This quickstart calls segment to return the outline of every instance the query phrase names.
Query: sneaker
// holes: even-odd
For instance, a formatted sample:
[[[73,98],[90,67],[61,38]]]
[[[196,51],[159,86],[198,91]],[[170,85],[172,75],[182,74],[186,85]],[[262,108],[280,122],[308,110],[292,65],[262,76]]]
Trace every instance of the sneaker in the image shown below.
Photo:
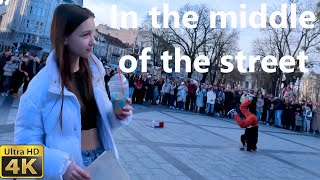
[[[255,96],[253,94],[249,93],[245,96],[251,101],[252,101]]]
[[[236,110],[235,109],[231,109],[227,114],[227,116],[231,115],[232,117],[237,114]]]

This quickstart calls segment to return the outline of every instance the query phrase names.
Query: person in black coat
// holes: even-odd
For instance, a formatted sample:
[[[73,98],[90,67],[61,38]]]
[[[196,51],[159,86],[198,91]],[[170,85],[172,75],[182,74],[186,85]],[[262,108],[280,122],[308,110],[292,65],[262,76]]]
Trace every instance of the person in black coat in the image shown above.
[[[29,81],[31,81],[33,77],[37,74],[39,70],[40,62],[39,58],[36,55],[35,57],[31,55],[29,56],[29,60],[27,64],[27,71],[29,75]]]
[[[287,97],[285,99],[284,107],[282,115],[282,122],[283,126],[285,129],[289,129],[292,121],[294,120],[294,111],[293,109],[291,100]]]
[[[282,127],[282,115],[284,107],[283,107],[284,105],[281,99],[277,97],[276,97],[274,101],[275,118],[275,127],[280,127],[278,128]]]
[[[295,119],[294,117],[293,121],[290,122],[290,124],[293,128],[294,131],[300,131],[300,128],[302,127],[302,123],[301,126],[299,123],[297,126],[296,121],[295,117],[296,119],[296,117],[299,118],[296,116],[300,116],[301,118],[302,114],[302,107],[298,100],[296,100],[292,102],[292,108],[294,113]]]
[[[3,69],[5,65],[9,60],[10,62],[11,56],[11,49],[7,49],[0,57],[0,91],[1,93],[3,89],[4,79],[5,79],[3,75],[4,71]]]
[[[263,112],[262,117],[261,119],[263,119],[261,120],[267,123],[269,123],[270,116],[270,112],[269,110],[271,106],[271,95],[269,94],[268,93],[264,100]]]
[[[229,88],[226,88],[225,93],[225,99],[224,103],[225,107],[225,116],[227,116],[227,114],[231,109],[235,108],[234,104],[235,100],[233,92],[231,92]]]
[[[109,80],[110,82],[111,76],[111,71],[110,67],[106,66],[108,67],[104,67],[106,68],[106,73],[104,77],[105,85],[105,86],[109,99],[111,99],[110,96],[110,92],[108,84]]]
[[[252,114],[256,114],[256,108],[257,98],[257,94],[255,91],[253,99],[251,103],[248,108],[249,108],[249,110]]]

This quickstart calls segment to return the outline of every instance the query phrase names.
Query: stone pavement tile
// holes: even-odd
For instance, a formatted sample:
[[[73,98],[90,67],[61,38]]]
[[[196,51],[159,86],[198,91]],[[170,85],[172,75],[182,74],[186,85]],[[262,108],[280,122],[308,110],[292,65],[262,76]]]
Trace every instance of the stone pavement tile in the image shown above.
[[[320,177],[320,168],[318,164],[320,163],[320,159],[319,155],[305,155],[301,154],[298,156],[294,154],[276,153],[274,153],[275,156],[289,162],[290,163],[292,163],[301,168],[287,167],[285,166],[281,168],[275,169],[274,168],[275,175],[280,177],[287,173],[288,174],[292,174],[293,171],[294,177],[307,178],[315,178],[315,176],[306,173],[306,171],[310,171],[319,175]]]
[[[226,149],[223,153],[219,150],[210,149],[205,150],[206,156],[208,156],[207,152],[211,152],[212,156],[211,157],[212,162],[208,161],[203,161],[203,155],[196,156],[191,152],[198,148],[190,148],[183,153],[176,153],[176,148],[172,147],[164,149],[169,153],[176,158],[190,167],[203,176],[209,179],[212,177],[218,177],[222,178],[233,177],[240,177],[252,179],[275,179],[280,178],[293,179],[297,179],[297,177],[305,177],[313,179],[318,178],[303,171],[293,167],[287,164],[259,153],[252,153],[244,151],[240,151],[235,149]],[[198,156],[199,160],[195,160]],[[218,163],[222,161],[225,163]],[[314,164],[313,161],[309,163]]]
[[[159,166],[161,165],[157,163],[152,159],[148,157],[146,158],[143,157],[139,158],[140,165],[141,164],[147,168],[149,169],[153,169],[162,168]]]
[[[291,150],[305,152],[319,152],[317,150],[297,144],[293,142],[285,141],[287,140],[282,139],[263,133],[260,132],[259,135],[257,147],[259,152],[259,149],[263,149],[280,150],[285,150],[283,151]],[[225,129],[210,127],[203,127],[208,130],[222,135],[235,140],[236,142],[237,140],[240,145],[240,136],[244,133],[244,129],[239,128],[239,130],[233,129]],[[313,140],[316,138],[310,137],[304,137],[304,138]]]
[[[315,141],[318,142],[320,142],[319,138],[312,136],[307,136],[301,135],[297,133],[296,133],[297,135],[288,134],[284,134],[268,133],[270,135],[277,137],[282,138],[286,140],[298,143],[300,143],[306,146],[315,148],[316,149],[319,151],[320,151],[320,147],[318,143],[315,143]]]
[[[236,180],[247,180],[247,178],[245,177],[233,177],[229,179]],[[261,179],[260,178],[260,180],[261,180]]]
[[[6,122],[6,124],[14,124],[16,119],[16,116],[18,109],[15,108],[11,108],[9,112],[8,118]]]
[[[1,96],[0,97],[0,105],[1,107],[5,99],[5,97]]]
[[[178,176],[183,176],[183,173],[177,169],[172,165],[168,163],[166,164],[159,164],[162,169],[163,169],[171,175]]]
[[[165,112],[175,117],[183,120],[187,120],[187,122],[197,125],[205,125],[223,127],[231,128],[235,128],[239,127],[235,124],[231,123],[227,123],[227,121],[217,119],[217,118],[212,117],[204,115],[194,114],[196,113],[186,114],[178,112]]]
[[[156,111],[149,111],[151,112],[147,112],[134,114],[134,118],[141,119],[149,120],[151,124],[152,120],[168,122],[174,122],[181,123],[181,121],[177,120],[177,119],[166,115],[160,112]]]
[[[14,108],[18,109],[19,104],[20,100],[20,98],[16,98],[18,99],[14,99],[11,107]]]
[[[145,175],[139,175],[139,178],[141,178],[136,180],[154,180],[155,178],[153,175],[149,174]]]
[[[13,144],[14,140],[13,138],[14,134],[13,132],[9,132],[11,133],[6,133],[0,134],[0,145],[3,144]]]
[[[212,144],[213,140],[218,144],[226,146],[231,145],[233,143],[214,134],[210,133],[198,128],[196,128],[190,125],[167,123],[165,124],[165,128],[161,129],[153,129],[146,126],[146,122],[142,121],[132,121],[129,127],[122,127],[125,128],[131,128],[138,132],[150,141],[154,142],[173,143],[179,143],[183,142],[184,144],[197,145],[208,145]]]
[[[161,176],[157,177],[159,176],[156,177],[150,174],[146,175],[139,175],[136,177],[130,177],[131,180],[189,180],[191,179],[185,176],[169,176],[171,175],[167,176],[166,175],[159,177]]]
[[[165,160],[151,149],[148,147],[143,145],[125,144],[117,144],[118,149],[121,163],[128,173],[130,177],[135,177],[137,176],[142,179],[148,179],[150,174],[154,179],[171,179],[177,176],[183,176],[185,175],[172,165]]]
[[[119,129],[116,131],[115,131],[113,135],[114,135],[114,137],[115,141],[120,140],[127,140],[134,141],[138,141],[138,139],[133,136],[129,133],[127,132],[125,128],[121,128]]]

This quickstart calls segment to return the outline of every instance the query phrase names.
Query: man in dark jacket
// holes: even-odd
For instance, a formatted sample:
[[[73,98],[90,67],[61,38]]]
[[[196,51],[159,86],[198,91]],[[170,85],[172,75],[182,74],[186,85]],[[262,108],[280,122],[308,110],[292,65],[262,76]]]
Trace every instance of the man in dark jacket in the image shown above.
[[[231,109],[235,108],[235,100],[233,92],[231,92],[229,88],[226,88],[225,95],[225,100],[224,104],[225,108],[225,116],[228,116],[226,115]]]
[[[11,57],[11,49],[7,49],[0,57],[0,91],[2,91],[3,87],[4,80],[4,76],[3,75],[4,71],[3,69],[7,61],[10,61]]]
[[[276,97],[274,101],[275,118],[275,127],[277,127],[281,128],[282,126],[282,119],[283,105],[284,105],[281,99],[277,97]]]

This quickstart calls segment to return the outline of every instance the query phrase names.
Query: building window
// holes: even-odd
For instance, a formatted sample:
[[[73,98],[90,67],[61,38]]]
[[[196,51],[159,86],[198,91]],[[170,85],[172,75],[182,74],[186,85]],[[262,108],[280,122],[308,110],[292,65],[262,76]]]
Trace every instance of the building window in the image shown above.
[[[29,14],[30,14],[31,16],[32,12],[33,7],[31,5],[30,8]]]
[[[39,21],[37,21],[35,27],[36,30],[41,30],[43,25],[43,23]]]
[[[31,21],[27,20],[26,21],[26,28],[30,27],[29,26],[29,22]]]
[[[23,42],[30,43],[34,43],[34,39],[33,35],[28,34],[24,34],[23,37]]]
[[[38,35],[35,39],[35,44],[39,44],[40,40],[39,36]]]

